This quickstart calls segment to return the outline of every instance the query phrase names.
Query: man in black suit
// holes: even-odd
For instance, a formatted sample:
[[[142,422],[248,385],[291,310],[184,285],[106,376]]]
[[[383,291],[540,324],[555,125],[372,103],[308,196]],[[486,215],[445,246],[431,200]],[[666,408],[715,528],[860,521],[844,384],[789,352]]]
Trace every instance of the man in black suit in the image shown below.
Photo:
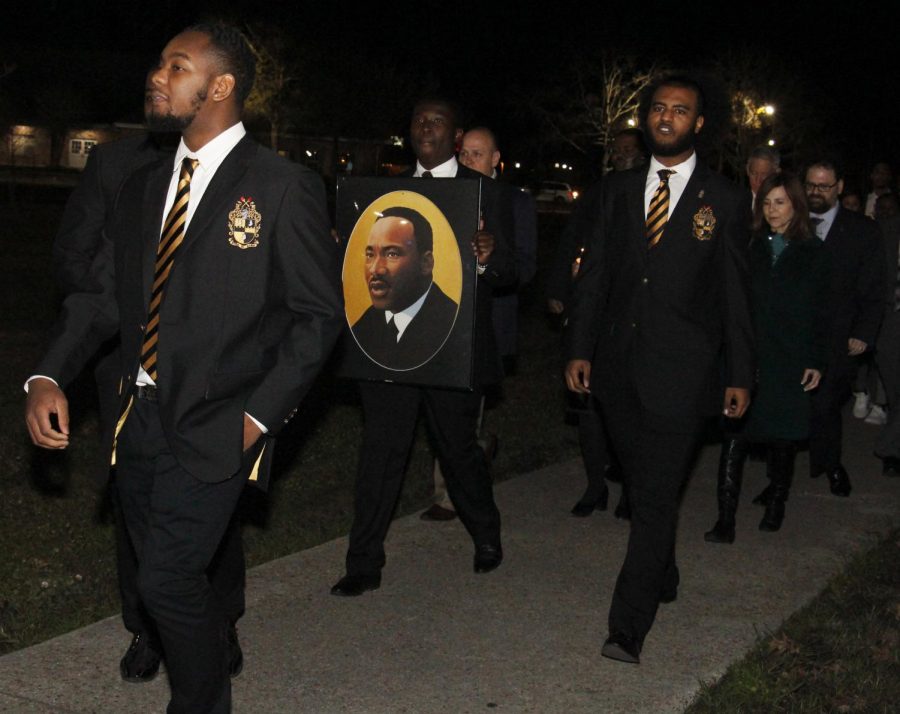
[[[828,313],[831,320],[826,368],[818,389],[811,392],[810,455],[810,475],[814,478],[826,474],[833,495],[847,497],[851,491],[850,477],[842,464],[842,407],[850,395],[854,371],[858,357],[874,347],[884,308],[884,250],[877,225],[872,221],[840,207],[839,197],[843,189],[843,181],[836,162],[824,159],[810,164],[805,173],[805,184],[811,216],[818,236],[824,243],[831,267]]]
[[[497,347],[507,375],[515,370],[519,302],[518,292],[524,284],[531,280],[536,271],[537,249],[537,226],[534,200],[529,194],[507,183],[499,181],[497,171],[501,158],[495,134],[487,127],[476,127],[466,131],[462,138],[458,160],[461,165],[496,181],[496,185],[510,205],[512,219],[509,240],[514,249],[517,278],[516,284],[494,291],[492,299],[493,326]],[[438,462],[434,470],[434,499],[432,505],[421,514],[422,519],[428,521],[447,521],[457,516]],[[497,435],[483,432],[483,420],[479,420],[480,443],[490,462],[497,449]],[[484,401],[480,412],[484,415]]]
[[[67,202],[52,253],[57,282],[65,295],[90,289],[89,276],[92,262],[102,247],[104,226],[112,212],[118,192],[125,179],[137,170],[164,157],[173,155],[177,134],[141,134],[94,146],[79,183]],[[132,640],[120,662],[120,674],[124,680],[132,682],[150,681],[157,675],[161,659],[161,647],[152,621],[142,604],[137,589],[137,559],[122,516],[114,476],[105,457],[100,455],[98,474],[103,485],[108,483],[114,519],[117,573],[125,627],[132,635]],[[231,627],[230,674],[235,677],[241,671],[243,657],[234,625],[244,611],[244,590],[245,568],[239,527],[235,518],[227,531],[210,573],[211,585],[222,599]],[[103,347],[94,374],[98,389],[101,424],[117,418],[119,366],[118,340],[115,338]]]
[[[359,387],[364,413],[364,432],[355,487],[355,511],[346,561],[346,574],[330,589],[334,596],[356,596],[379,587],[385,559],[384,541],[400,491],[420,407],[424,407],[428,428],[456,510],[476,546],[473,564],[476,573],[490,572],[501,564],[500,516],[494,501],[488,466],[477,442],[476,430],[483,386],[500,379],[502,371],[494,340],[491,319],[491,289],[515,283],[514,258],[503,239],[504,207],[488,181],[482,187],[483,230],[476,231],[471,245],[475,261],[464,259],[464,266],[478,272],[475,308],[473,371],[475,388],[471,392],[382,382],[360,382]],[[457,178],[477,178],[481,175],[456,163],[455,145],[462,135],[457,107],[442,98],[419,101],[414,108],[409,132],[418,165],[409,175],[428,179]]]
[[[895,215],[878,221],[883,236],[886,262],[884,317],[877,340],[876,362],[887,393],[888,409],[887,421],[876,440],[875,454],[883,460],[883,475],[891,477],[900,477],[900,215]]]
[[[689,77],[662,78],[649,88],[642,104],[646,140],[652,153],[650,166],[608,175],[602,187],[601,207],[594,222],[576,284],[567,336],[566,384],[574,393],[594,393],[602,407],[612,442],[624,470],[631,503],[631,528],[627,553],[618,578],[609,615],[609,635],[601,652],[603,656],[636,664],[659,603],[675,599],[679,577],[674,555],[679,490],[684,482],[705,420],[723,410],[727,417],[738,418],[746,411],[753,379],[751,322],[748,301],[749,196],[697,161],[693,141],[704,125],[704,96],[701,87]]]
[[[272,437],[292,415],[333,345],[342,323],[334,244],[330,238],[322,182],[308,170],[285,161],[248,138],[239,117],[255,73],[254,59],[239,31],[226,25],[194,25],[171,40],[148,79],[146,103],[152,129],[181,131],[176,157],[147,165],[125,180],[104,231],[103,245],[91,267],[87,290],[69,296],[45,356],[28,385],[26,422],[35,444],[61,450],[69,443],[68,403],[58,385],[69,383],[104,340],[118,333],[121,341],[118,417],[104,424],[117,474],[121,507],[138,558],[138,593],[161,636],[172,692],[169,713],[230,712],[231,692],[228,670],[228,621],[224,606],[206,575],[248,480],[264,481],[272,459]]]
[[[366,248],[365,271],[367,285],[372,304],[351,328],[354,338],[369,357],[384,367],[395,370],[412,370],[427,362],[444,344],[455,322],[458,306],[432,279],[434,264],[432,227],[418,211],[403,206],[385,209],[373,225]]]

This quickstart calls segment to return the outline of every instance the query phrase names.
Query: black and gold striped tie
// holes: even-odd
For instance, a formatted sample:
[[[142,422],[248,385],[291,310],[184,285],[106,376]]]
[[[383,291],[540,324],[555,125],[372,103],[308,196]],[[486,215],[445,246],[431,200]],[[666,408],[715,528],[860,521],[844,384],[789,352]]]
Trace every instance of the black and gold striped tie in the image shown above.
[[[160,310],[165,286],[173,266],[176,254],[184,239],[191,180],[199,160],[185,157],[182,163],[175,199],[166,219],[158,246],[154,277],[148,313],[148,320],[142,347],[141,360],[142,367],[153,380],[157,381],[157,353]]]
[[[667,222],[670,200],[669,177],[675,172],[668,169],[662,169],[657,172],[660,180],[657,188],[650,202],[646,219],[646,235],[648,248],[652,248],[659,242]]]

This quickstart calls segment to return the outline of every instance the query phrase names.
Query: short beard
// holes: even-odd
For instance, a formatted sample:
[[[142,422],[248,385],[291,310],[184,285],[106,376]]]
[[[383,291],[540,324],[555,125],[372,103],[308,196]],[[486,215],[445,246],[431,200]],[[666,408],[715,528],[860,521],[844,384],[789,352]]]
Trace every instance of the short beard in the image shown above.
[[[832,206],[828,204],[827,200],[823,197],[819,196],[814,197],[812,196],[808,196],[807,201],[810,212],[820,214],[826,213]]]
[[[196,117],[201,106],[208,96],[206,89],[197,92],[197,94],[191,104],[191,109],[190,113],[181,116],[177,116],[171,113],[163,115],[158,115],[150,111],[145,114],[145,120],[149,131],[161,133],[176,132],[181,133],[188,128]]]
[[[648,131],[644,138],[653,155],[660,157],[670,157],[677,156],[693,148],[695,137],[693,133],[688,134],[674,142],[669,144],[659,144],[655,139],[651,132]]]

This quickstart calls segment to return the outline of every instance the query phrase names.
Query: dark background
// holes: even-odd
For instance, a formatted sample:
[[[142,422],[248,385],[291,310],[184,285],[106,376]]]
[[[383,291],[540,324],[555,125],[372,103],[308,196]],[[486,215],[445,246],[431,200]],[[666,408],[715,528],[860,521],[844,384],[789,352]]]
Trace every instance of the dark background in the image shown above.
[[[298,130],[324,131],[323,123],[342,124],[340,131],[361,135],[369,119],[375,137],[387,127],[404,136],[410,107],[406,95],[437,90],[458,99],[468,111],[470,123],[484,123],[498,130],[506,159],[527,154],[541,128],[523,107],[528,94],[569,78],[573,63],[612,48],[645,61],[656,60],[675,67],[705,67],[732,51],[759,58],[762,84],[795,79],[801,90],[791,89],[790,121],[809,124],[805,152],[836,151],[851,171],[864,176],[872,162],[884,158],[896,165],[900,159],[900,135],[896,130],[898,80],[895,61],[899,11],[894,3],[717,3],[695,2],[591,3],[569,2],[518,3],[420,2],[373,3],[355,12],[344,3],[314,2],[111,2],[40,0],[17,6],[14,21],[6,25],[0,58],[18,69],[0,82],[0,111],[13,121],[140,121],[140,89],[145,71],[169,37],[200,17],[217,16],[239,23],[254,23],[282,30],[302,52],[306,79],[319,78],[307,93],[319,114]],[[381,60],[390,64],[406,80],[404,100],[367,118],[367,104],[352,101],[362,82],[367,93],[379,91]],[[385,89],[396,93],[396,82]]]

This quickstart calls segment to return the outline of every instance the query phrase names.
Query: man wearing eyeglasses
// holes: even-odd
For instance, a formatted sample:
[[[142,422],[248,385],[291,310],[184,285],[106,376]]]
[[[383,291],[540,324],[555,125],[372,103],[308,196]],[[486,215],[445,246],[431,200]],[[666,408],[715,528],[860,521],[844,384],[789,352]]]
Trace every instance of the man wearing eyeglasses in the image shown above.
[[[823,241],[831,262],[831,285],[828,310],[831,319],[827,367],[819,387],[811,393],[810,456],[810,475],[814,478],[826,474],[833,495],[845,497],[852,491],[849,476],[842,463],[842,421],[841,408],[850,395],[855,363],[859,356],[874,346],[884,306],[885,257],[877,224],[841,207],[838,200],[844,185],[838,164],[825,158],[810,164],[805,175],[805,185],[811,217],[818,237]]]

